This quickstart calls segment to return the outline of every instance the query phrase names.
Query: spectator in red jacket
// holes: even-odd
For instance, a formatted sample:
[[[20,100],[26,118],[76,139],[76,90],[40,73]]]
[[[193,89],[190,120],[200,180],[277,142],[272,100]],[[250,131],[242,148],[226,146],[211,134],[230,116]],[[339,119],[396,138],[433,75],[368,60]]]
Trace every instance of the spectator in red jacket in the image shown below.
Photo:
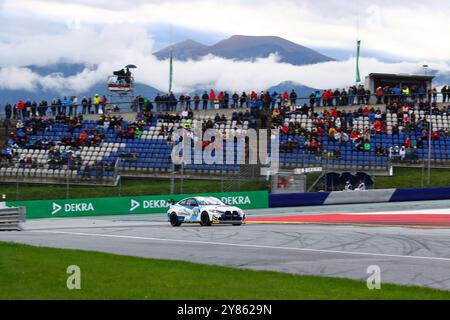
[[[354,141],[360,138],[361,137],[359,133],[355,130],[350,134],[349,138],[350,136],[350,139]]]
[[[406,148],[411,149],[412,148],[412,144],[410,139],[408,139],[410,138],[406,139],[405,144]]]
[[[382,104],[383,97],[384,91],[382,87],[378,87],[376,92],[377,100],[377,104]]]
[[[323,105],[324,106],[328,106],[329,92],[326,90],[325,90],[322,95]]]
[[[331,117],[335,119],[339,118],[338,117],[338,111],[335,107],[331,112]]]
[[[22,100],[19,100],[18,104],[16,106],[17,112],[21,120],[23,120],[25,118],[25,114],[26,110],[25,105]]]
[[[367,105],[366,105],[364,109],[363,110],[363,115],[368,116],[370,114],[370,110]]]
[[[333,100],[334,102],[334,92],[330,89],[328,92],[328,104],[330,107],[334,105]]]
[[[436,141],[439,140],[440,140],[440,133],[438,132],[433,132],[431,136],[432,140]]]
[[[219,99],[219,107],[220,109],[223,108],[224,98],[225,96],[223,92],[220,92],[218,96],[217,97],[218,101]]]
[[[214,109],[214,102],[216,99],[216,95],[213,89],[211,89],[210,92],[209,97],[211,109]]]
[[[378,121],[375,121],[374,125],[374,129],[377,133],[381,133],[383,128],[383,126],[380,120],[376,120]]]

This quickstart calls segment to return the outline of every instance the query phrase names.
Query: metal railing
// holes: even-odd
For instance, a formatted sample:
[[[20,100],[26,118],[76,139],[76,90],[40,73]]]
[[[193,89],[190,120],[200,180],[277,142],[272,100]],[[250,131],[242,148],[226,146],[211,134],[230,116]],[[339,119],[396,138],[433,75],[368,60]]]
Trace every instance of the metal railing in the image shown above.
[[[71,167],[67,165],[46,165],[40,164],[34,167],[12,163],[8,165],[2,164],[0,167],[0,182],[5,183],[13,183],[65,185],[87,185],[110,186],[116,186],[118,182],[119,172],[117,161],[113,168],[97,167],[86,165]],[[106,174],[111,172],[113,174]]]
[[[280,99],[272,97],[268,107],[272,108],[281,105],[292,104],[301,106],[305,104],[311,107],[338,107],[368,105],[384,105],[396,102],[401,103],[409,102],[410,103],[428,102],[437,103],[450,103],[450,93],[444,97],[443,93],[438,93],[434,95],[414,93],[408,95],[386,94],[379,96],[375,94],[338,97],[326,100],[317,97],[303,96],[292,99]],[[140,112],[144,111],[163,112],[174,112],[181,111],[187,108],[194,110],[205,110],[238,109],[251,108],[253,103],[257,101],[262,102],[259,96],[257,100],[252,100],[248,95],[246,99],[242,104],[240,99],[236,101],[231,98],[227,100],[220,100],[200,99],[197,104],[194,100],[185,101],[178,98],[168,101],[164,101],[148,100],[149,104],[144,104],[136,102],[119,102],[111,104],[101,105],[101,113],[118,112]],[[37,108],[33,110],[25,110],[21,116],[19,111],[15,112],[13,107],[12,118],[19,119],[33,115],[40,116],[56,116],[61,105],[47,105],[44,110]],[[85,105],[78,103],[69,106],[61,110],[63,114],[71,115],[80,114],[88,114],[87,110],[89,105]],[[91,109],[91,114],[98,114],[94,104],[91,104],[89,109]],[[5,114],[5,110],[1,109],[0,114],[4,119]]]
[[[26,209],[23,207],[8,208],[0,208],[0,231],[21,231],[22,229],[21,223],[26,221]]]

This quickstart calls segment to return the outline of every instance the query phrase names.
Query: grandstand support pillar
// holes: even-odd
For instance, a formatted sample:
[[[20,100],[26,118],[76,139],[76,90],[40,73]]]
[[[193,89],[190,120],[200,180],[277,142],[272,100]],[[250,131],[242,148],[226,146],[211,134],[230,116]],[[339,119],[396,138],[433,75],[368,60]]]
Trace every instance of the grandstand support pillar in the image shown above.
[[[16,174],[16,201],[20,200],[19,199],[19,184],[18,175],[18,171]]]
[[[422,168],[421,183],[422,188],[424,188],[425,184],[425,157],[422,157]]]
[[[65,173],[66,181],[66,199],[69,199],[70,197],[70,186],[68,174],[68,170],[67,169]]]
[[[184,176],[184,161],[181,166],[181,170],[180,183],[180,194],[183,194],[183,190]]]
[[[173,162],[172,164],[172,166],[171,171],[172,169],[170,180],[170,195],[173,195],[174,193],[174,185],[175,175],[174,177],[175,173],[175,167]]]
[[[428,185],[431,185],[431,155],[432,131],[432,104],[430,104],[430,110],[429,127],[429,131],[428,140],[429,138],[428,145]]]
[[[241,189],[241,175],[238,175],[238,190],[240,193]]]
[[[122,181],[121,183],[122,178],[123,177],[119,176],[118,183],[118,191],[119,189],[118,193],[118,197],[121,197],[122,195]]]

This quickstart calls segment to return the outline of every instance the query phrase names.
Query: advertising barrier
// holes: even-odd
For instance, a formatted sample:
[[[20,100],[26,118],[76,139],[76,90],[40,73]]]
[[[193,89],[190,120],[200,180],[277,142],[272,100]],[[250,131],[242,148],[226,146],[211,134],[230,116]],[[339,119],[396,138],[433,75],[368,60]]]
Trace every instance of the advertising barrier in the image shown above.
[[[450,199],[450,187],[439,187],[435,188],[428,188],[406,189],[396,189],[389,202],[417,201],[426,201],[441,200],[445,200]]]
[[[127,197],[103,198],[72,199],[66,200],[49,200],[6,202],[7,207],[14,207],[21,206],[26,207],[26,211],[27,219],[44,218],[75,217],[91,216],[114,215],[147,214],[166,213],[169,206],[169,199],[173,199],[179,201],[185,198],[202,195],[185,194],[183,195],[171,195],[149,196]],[[234,205],[244,209],[261,209],[268,208],[268,191],[258,191],[254,192],[224,193],[203,194],[203,196],[217,197],[225,203],[230,205]]]
[[[450,199],[450,188],[428,188],[426,189],[396,189],[338,192],[283,194],[269,195],[267,191],[203,194],[203,196],[217,197],[225,203],[237,206],[243,209],[259,209],[283,207],[315,206],[322,205],[370,203],[391,202],[437,200]],[[172,195],[102,198],[96,198],[61,200],[16,201],[5,203],[9,207],[25,207],[27,219],[44,218],[75,217],[91,216],[114,215],[149,214],[165,213],[169,206],[169,199],[179,200],[190,197],[202,196],[198,194],[186,194],[182,195]]]
[[[285,207],[315,206],[322,205],[355,204],[372,203],[395,202],[418,201],[446,200],[450,198],[450,187],[443,187],[439,188],[391,189],[358,191],[349,191],[310,193],[286,194],[269,195],[269,204],[270,208]]]
[[[287,194],[278,194],[270,195],[269,200],[269,204],[270,208],[285,207],[315,206],[323,205],[327,198],[331,194],[328,192],[321,193],[309,193]]]

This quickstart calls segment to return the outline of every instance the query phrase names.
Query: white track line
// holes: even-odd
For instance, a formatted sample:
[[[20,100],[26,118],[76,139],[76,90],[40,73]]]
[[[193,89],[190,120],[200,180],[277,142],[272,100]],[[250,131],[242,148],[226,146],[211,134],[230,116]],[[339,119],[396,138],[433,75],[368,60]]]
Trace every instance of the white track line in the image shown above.
[[[390,211],[373,212],[351,213],[338,213],[336,214],[351,215],[426,215],[450,215],[450,209],[422,209],[420,210],[412,210]]]
[[[419,256],[410,256],[386,254],[356,252],[328,250],[320,249],[294,248],[290,247],[266,246],[261,245],[239,244],[216,242],[187,240],[170,239],[129,236],[125,236],[106,234],[79,233],[77,232],[62,232],[40,231],[28,231],[34,233],[59,234],[64,235],[69,235],[93,237],[115,238],[120,239],[127,239],[160,242],[165,242],[194,244],[213,245],[235,247],[260,249],[283,250],[292,251],[309,252],[322,253],[341,254],[363,256],[368,256],[388,258],[414,259],[421,260],[443,261],[450,262],[450,258],[429,257]]]

